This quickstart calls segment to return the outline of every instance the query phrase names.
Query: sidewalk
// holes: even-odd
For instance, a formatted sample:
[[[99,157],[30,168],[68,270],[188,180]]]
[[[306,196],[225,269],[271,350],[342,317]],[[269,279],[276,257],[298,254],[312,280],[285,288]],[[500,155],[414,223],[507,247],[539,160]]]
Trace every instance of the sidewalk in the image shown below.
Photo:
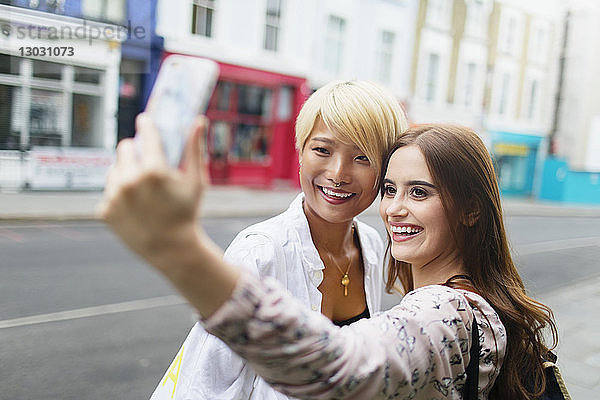
[[[600,330],[600,320],[597,315],[600,307],[600,274],[590,279],[549,292],[540,297],[540,300],[553,310],[559,328],[559,346],[555,351],[558,356],[558,365],[571,395],[574,400],[590,400],[597,399],[600,391],[600,344],[596,336]]]
[[[93,219],[96,207],[102,196],[102,192],[88,191],[54,192],[35,191],[13,192],[0,192],[0,220],[14,220],[53,219],[66,220]],[[203,201],[202,215],[206,217],[236,217],[249,216],[266,217],[274,215],[286,209],[293,198],[298,194],[298,190],[284,189],[265,190],[241,187],[219,186],[212,186],[207,192]],[[503,202],[505,215],[556,216],[600,217],[600,206],[568,205],[560,203],[542,202],[537,201],[505,198]],[[378,200],[364,213],[377,214]]]

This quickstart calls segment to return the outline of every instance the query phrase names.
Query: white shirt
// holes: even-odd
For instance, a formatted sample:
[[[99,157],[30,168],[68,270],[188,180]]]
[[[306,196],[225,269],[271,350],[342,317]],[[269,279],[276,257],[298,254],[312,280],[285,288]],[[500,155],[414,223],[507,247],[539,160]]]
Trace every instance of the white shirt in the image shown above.
[[[243,267],[262,278],[274,277],[296,298],[316,312],[320,312],[322,295],[318,288],[322,281],[324,265],[312,240],[308,223],[302,207],[304,197],[301,193],[282,214],[251,226],[240,232],[225,251],[225,260],[232,264]],[[152,395],[151,400],[173,399],[184,400],[241,400],[249,399],[272,400],[283,400],[291,398],[276,391],[254,373],[244,360],[237,356],[219,339],[207,333],[198,322],[192,329],[172,363]],[[372,315],[380,310],[383,287],[383,262],[384,248],[381,238],[375,229],[355,219],[355,225],[361,246],[364,269],[364,286],[367,305]]]

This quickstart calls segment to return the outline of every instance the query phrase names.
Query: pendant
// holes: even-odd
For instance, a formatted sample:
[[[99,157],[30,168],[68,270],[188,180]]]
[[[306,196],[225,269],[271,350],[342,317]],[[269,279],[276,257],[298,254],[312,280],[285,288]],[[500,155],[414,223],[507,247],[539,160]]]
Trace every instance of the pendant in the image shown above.
[[[341,283],[344,287],[344,296],[347,296],[348,294],[348,286],[350,282],[350,280],[348,276],[348,274],[344,274],[344,275],[341,280]]]

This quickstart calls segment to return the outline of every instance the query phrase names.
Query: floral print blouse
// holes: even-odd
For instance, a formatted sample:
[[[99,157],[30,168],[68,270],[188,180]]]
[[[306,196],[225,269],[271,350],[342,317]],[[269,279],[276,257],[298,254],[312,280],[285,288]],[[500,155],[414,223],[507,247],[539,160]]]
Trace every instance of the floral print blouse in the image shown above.
[[[326,317],[312,311],[285,292],[275,280],[268,279],[261,281],[250,274],[243,272],[230,299],[203,323],[208,331],[219,337],[251,364],[255,371],[276,389],[288,395],[304,399],[460,399],[466,379],[465,370],[469,362],[472,320],[474,313],[478,323],[480,348],[479,367],[479,400],[487,399],[502,364],[506,347],[506,333],[498,315],[482,297],[471,292],[439,285],[426,286],[408,293],[397,306],[392,309],[342,328],[335,327]]]

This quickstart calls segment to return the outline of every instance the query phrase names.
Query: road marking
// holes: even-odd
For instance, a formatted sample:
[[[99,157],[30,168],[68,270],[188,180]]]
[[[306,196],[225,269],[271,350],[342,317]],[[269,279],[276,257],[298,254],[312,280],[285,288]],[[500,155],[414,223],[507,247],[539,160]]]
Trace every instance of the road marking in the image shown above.
[[[5,228],[0,228],[0,235],[16,242],[23,242],[23,237],[22,235]]]
[[[75,319],[120,313],[132,311],[137,311],[160,307],[185,304],[187,303],[182,297],[175,295],[166,296],[125,302],[104,305],[57,312],[5,320],[0,320],[0,329],[10,328],[52,322],[71,320]]]
[[[514,249],[517,256],[522,256],[535,254],[545,252],[562,250],[585,247],[592,246],[600,246],[600,237],[588,237],[586,238],[577,238],[560,240],[534,243],[517,247]]]

